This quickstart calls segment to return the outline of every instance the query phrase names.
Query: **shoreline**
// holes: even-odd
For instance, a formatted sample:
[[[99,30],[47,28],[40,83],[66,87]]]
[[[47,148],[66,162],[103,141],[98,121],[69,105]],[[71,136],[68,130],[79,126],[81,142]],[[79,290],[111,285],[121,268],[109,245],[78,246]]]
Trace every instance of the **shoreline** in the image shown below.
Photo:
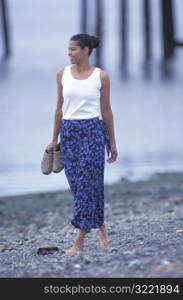
[[[140,179],[129,179],[125,177],[123,177],[115,182],[111,183],[105,183],[104,185],[105,187],[109,187],[115,185],[121,184],[121,182],[124,183],[134,184],[139,182],[143,182],[145,184],[152,180],[164,177],[164,178],[168,178],[175,175],[176,176],[183,176],[183,170],[181,171],[168,171],[156,172],[149,175],[150,176],[143,177]],[[0,201],[4,199],[24,199],[32,197],[34,198],[37,197],[39,198],[49,196],[56,196],[60,193],[70,193],[70,189],[68,188],[64,188],[66,189],[59,189],[44,191],[33,192],[27,193],[26,192],[24,193],[12,195],[0,195]]]
[[[123,179],[114,184],[105,185],[105,220],[107,224],[110,244],[108,249],[99,249],[99,239],[96,228],[86,235],[85,252],[67,257],[62,254],[70,247],[75,237],[76,230],[70,223],[72,208],[72,196],[69,190],[10,197],[0,198],[0,212],[1,216],[0,237],[1,241],[0,250],[1,265],[0,270],[0,277],[148,277],[183,277],[183,255],[182,251],[183,223],[182,213],[183,209],[183,173],[156,174],[149,180],[133,182]],[[47,246],[59,250],[41,254],[40,248],[47,248]]]

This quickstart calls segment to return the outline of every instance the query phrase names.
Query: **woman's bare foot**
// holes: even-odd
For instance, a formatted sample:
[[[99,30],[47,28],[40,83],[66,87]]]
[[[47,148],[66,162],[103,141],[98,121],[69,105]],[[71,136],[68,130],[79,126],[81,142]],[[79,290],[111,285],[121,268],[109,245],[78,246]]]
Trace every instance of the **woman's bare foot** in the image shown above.
[[[78,247],[74,246],[72,246],[72,247],[65,251],[64,255],[70,255],[77,254],[83,252],[83,248]]]
[[[87,233],[83,230],[79,229],[77,229],[77,234],[76,239],[72,247],[65,251],[64,255],[69,255],[81,253],[83,250],[84,241],[85,233]]]
[[[108,248],[109,246],[108,236],[107,232],[107,228],[105,223],[102,223],[104,224],[100,227],[99,231],[100,241],[100,247],[103,248]]]

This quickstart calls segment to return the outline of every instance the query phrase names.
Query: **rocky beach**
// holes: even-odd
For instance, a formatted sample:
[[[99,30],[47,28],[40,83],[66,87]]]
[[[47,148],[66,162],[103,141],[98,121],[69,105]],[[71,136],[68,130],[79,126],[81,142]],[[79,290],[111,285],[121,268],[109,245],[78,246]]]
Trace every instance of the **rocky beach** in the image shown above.
[[[99,248],[99,237],[97,229],[93,229],[86,235],[84,252],[70,256],[62,255],[72,244],[76,231],[70,223],[72,208],[72,196],[69,190],[7,197],[0,197],[0,278],[8,278],[17,277],[21,278],[44,277],[72,278],[91,277],[139,277],[183,277],[183,173],[160,173],[153,175],[150,179],[131,182],[123,178],[115,184],[105,185],[105,218],[108,228],[110,247],[106,249]]]

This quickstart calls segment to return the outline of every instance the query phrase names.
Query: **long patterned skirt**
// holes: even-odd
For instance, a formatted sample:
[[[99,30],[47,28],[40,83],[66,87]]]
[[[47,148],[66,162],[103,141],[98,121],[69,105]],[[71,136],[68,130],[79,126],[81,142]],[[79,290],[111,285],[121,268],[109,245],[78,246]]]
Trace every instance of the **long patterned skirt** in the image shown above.
[[[80,120],[72,119],[62,119],[60,127],[60,149],[64,165],[64,169],[73,197],[73,207],[71,224],[75,227],[89,232],[92,228],[97,228],[101,227],[104,221],[104,177],[105,155],[105,145],[107,151],[108,157],[110,152],[110,144],[108,131],[103,120],[97,117],[89,119],[78,119]]]

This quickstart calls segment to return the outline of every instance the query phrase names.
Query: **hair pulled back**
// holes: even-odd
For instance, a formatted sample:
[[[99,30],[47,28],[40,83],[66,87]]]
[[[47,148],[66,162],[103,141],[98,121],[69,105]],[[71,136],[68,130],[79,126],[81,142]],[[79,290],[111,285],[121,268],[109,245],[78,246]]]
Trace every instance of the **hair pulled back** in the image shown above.
[[[83,49],[84,47],[88,47],[89,49],[89,54],[88,52],[89,56],[92,52],[93,48],[97,48],[99,45],[100,41],[98,37],[83,33],[79,34],[77,34],[72,36],[70,40],[77,41],[78,46],[79,46]]]

